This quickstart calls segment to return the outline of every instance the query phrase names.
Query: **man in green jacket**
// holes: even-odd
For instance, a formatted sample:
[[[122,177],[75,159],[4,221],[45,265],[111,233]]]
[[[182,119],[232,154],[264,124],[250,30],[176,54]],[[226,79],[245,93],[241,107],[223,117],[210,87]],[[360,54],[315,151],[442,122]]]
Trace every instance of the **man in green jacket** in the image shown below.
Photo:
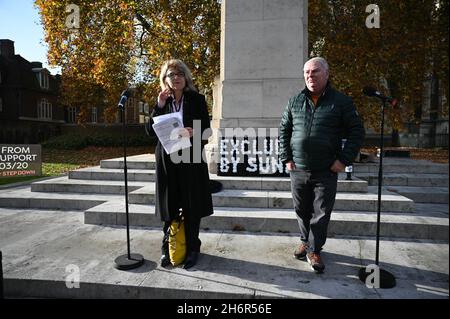
[[[326,240],[327,230],[336,196],[338,173],[344,171],[345,167],[351,165],[358,153],[363,142],[365,133],[363,125],[351,98],[333,89],[328,81],[329,75],[329,68],[325,58],[315,57],[306,62],[304,66],[304,76],[306,88],[297,95],[290,99],[282,117],[279,134],[280,144],[280,158],[290,172],[292,196],[299,226],[301,243],[294,252],[294,256],[298,259],[307,259],[313,270],[318,273],[324,272],[325,267],[321,259],[320,252]],[[342,139],[346,139],[345,145],[342,149]]]

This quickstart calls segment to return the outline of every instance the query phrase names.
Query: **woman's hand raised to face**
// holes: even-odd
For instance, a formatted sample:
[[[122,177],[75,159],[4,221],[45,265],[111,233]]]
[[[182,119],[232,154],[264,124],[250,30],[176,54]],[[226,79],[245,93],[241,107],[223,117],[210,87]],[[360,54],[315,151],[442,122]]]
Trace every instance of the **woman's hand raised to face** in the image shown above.
[[[170,88],[166,88],[166,89],[160,92],[158,96],[158,107],[162,108],[166,104],[166,100],[171,96],[172,96],[172,91]]]

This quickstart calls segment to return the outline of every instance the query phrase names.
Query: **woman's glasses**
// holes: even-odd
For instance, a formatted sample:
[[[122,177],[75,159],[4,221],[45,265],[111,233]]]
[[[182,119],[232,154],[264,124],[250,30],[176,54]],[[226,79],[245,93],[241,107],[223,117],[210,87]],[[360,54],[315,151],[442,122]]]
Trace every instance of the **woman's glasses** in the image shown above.
[[[169,72],[171,73],[166,74],[167,77],[171,79],[173,79],[177,76],[178,77],[184,77],[185,75],[185,73],[183,72],[177,72],[179,73],[173,72]]]

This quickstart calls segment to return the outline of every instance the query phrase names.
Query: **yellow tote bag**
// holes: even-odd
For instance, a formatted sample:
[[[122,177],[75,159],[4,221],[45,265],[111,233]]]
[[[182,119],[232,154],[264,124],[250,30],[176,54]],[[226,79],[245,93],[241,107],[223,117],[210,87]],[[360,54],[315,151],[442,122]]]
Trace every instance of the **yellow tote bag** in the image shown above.
[[[169,252],[170,260],[173,266],[176,266],[184,262],[186,254],[186,243],[184,221],[184,217],[178,218],[172,221],[169,230]]]

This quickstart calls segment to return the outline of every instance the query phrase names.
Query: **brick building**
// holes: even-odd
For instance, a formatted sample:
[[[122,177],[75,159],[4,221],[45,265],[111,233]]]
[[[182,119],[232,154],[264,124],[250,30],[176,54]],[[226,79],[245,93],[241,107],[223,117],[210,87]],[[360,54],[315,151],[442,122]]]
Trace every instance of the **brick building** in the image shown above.
[[[43,68],[41,62],[29,62],[21,56],[15,53],[13,41],[6,39],[0,39],[0,142],[5,143],[36,143],[59,133],[61,124],[65,123],[63,108],[58,106],[57,98],[60,80],[60,75],[51,75],[47,69]]]
[[[61,75],[52,75],[47,69],[43,68],[41,62],[29,62],[21,56],[15,53],[14,42],[8,39],[0,39],[0,143],[39,143],[51,137],[65,132],[66,128],[77,129],[77,108],[68,106],[63,107],[58,101],[58,97],[61,80]],[[101,130],[106,126],[117,127],[121,121],[120,113],[118,108],[115,123],[105,124],[102,116],[105,105],[90,107],[90,112],[88,116],[87,125]],[[143,124],[143,118],[140,112],[142,102],[136,98],[130,98],[126,105],[128,124]]]

